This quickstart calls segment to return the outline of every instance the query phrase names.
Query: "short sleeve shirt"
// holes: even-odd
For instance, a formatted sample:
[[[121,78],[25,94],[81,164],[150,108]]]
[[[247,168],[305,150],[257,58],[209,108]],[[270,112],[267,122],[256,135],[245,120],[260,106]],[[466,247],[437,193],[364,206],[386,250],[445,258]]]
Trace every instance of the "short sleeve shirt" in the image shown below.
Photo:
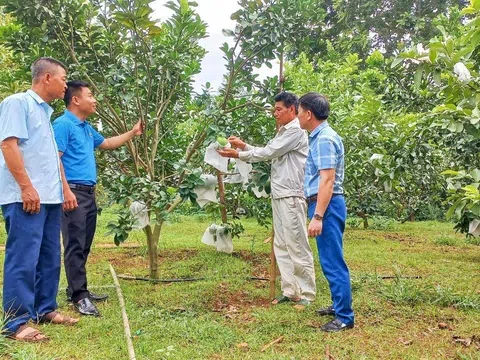
[[[91,185],[95,185],[97,181],[96,161],[94,153],[95,149],[103,143],[104,137],[100,134],[86,121],[82,121],[70,111],[65,110],[64,114],[54,121],[53,126],[55,137],[59,151],[63,153],[61,158],[63,165],[67,181],[72,184]]]
[[[39,195],[41,204],[57,204],[63,202],[62,184],[57,146],[56,145],[50,120],[53,110],[41,97],[32,90],[12,95],[4,99],[0,104],[0,142],[12,137],[19,139],[18,145],[22,155],[25,169],[35,189]],[[0,152],[0,205],[22,202],[20,188],[7,166],[2,152]]]
[[[335,169],[335,178],[333,194],[343,194],[344,168],[344,146],[341,138],[329,125],[327,121],[325,121],[312,131],[309,137],[309,152],[306,163],[305,174],[305,196],[309,197],[317,194],[320,180],[320,171],[327,169]]]

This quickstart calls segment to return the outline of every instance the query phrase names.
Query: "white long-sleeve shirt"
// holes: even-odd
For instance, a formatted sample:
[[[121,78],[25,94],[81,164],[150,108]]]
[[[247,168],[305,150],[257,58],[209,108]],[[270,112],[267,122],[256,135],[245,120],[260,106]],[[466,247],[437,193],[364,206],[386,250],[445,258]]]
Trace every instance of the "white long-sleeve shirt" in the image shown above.
[[[239,159],[251,163],[272,160],[271,173],[271,193],[273,199],[295,196],[304,198],[304,172],[305,164],[308,153],[308,136],[306,132],[300,128],[299,119],[294,119],[289,123],[281,127],[275,137],[264,147],[255,147],[247,144],[243,151],[239,151]]]

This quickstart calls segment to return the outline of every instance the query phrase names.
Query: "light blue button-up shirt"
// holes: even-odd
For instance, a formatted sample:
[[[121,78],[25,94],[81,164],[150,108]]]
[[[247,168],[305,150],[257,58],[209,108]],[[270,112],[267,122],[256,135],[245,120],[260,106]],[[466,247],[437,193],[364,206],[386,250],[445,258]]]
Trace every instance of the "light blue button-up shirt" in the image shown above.
[[[23,159],[26,171],[34,187],[39,195],[41,204],[58,204],[63,202],[63,194],[59,160],[58,151],[54,138],[50,118],[54,110],[31,89],[24,93],[20,93],[9,96],[0,103],[0,142],[11,137],[19,138],[19,146]],[[8,204],[22,201],[20,188],[6,165],[2,152],[0,152],[0,205]]]
[[[320,170],[331,169],[335,169],[335,177],[333,194],[343,194],[344,168],[344,148],[341,137],[330,127],[327,121],[325,121],[312,131],[309,137],[309,152],[306,163],[305,170],[305,196],[309,197],[317,194],[319,186],[320,176]]]

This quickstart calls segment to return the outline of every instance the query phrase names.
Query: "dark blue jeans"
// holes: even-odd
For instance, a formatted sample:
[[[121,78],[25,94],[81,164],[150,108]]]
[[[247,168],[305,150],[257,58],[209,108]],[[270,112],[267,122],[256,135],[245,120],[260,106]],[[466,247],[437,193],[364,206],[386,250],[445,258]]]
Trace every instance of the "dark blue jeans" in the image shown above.
[[[352,307],[352,299],[350,278],[349,271],[343,256],[343,233],[345,228],[346,214],[346,208],[345,201],[343,196],[333,196],[324,215],[322,233],[316,239],[320,262],[323,272],[329,284],[333,306],[335,310],[336,316],[341,321],[346,324],[350,324],[354,323],[354,315]],[[314,202],[308,206],[308,215],[310,219],[312,218],[317,204]]]
[[[1,206],[6,225],[7,239],[5,255],[3,291],[3,307],[7,320],[5,327],[6,333],[12,333],[31,319],[36,321],[38,317],[55,310],[57,306],[56,302],[60,273],[60,225],[62,210],[61,204],[41,204],[40,214],[30,214],[23,211],[23,203],[14,203]]]

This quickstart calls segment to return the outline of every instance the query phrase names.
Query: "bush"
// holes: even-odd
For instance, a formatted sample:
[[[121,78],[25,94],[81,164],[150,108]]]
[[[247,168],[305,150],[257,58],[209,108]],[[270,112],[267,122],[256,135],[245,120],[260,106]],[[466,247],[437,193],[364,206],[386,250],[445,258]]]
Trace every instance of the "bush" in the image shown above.
[[[370,223],[369,227],[372,229],[379,230],[391,230],[395,229],[396,221],[390,218],[382,216],[375,216],[377,217],[373,217],[371,222]]]
[[[363,223],[363,219],[353,216],[351,217],[347,217],[346,222],[346,226],[350,228],[359,228]]]

